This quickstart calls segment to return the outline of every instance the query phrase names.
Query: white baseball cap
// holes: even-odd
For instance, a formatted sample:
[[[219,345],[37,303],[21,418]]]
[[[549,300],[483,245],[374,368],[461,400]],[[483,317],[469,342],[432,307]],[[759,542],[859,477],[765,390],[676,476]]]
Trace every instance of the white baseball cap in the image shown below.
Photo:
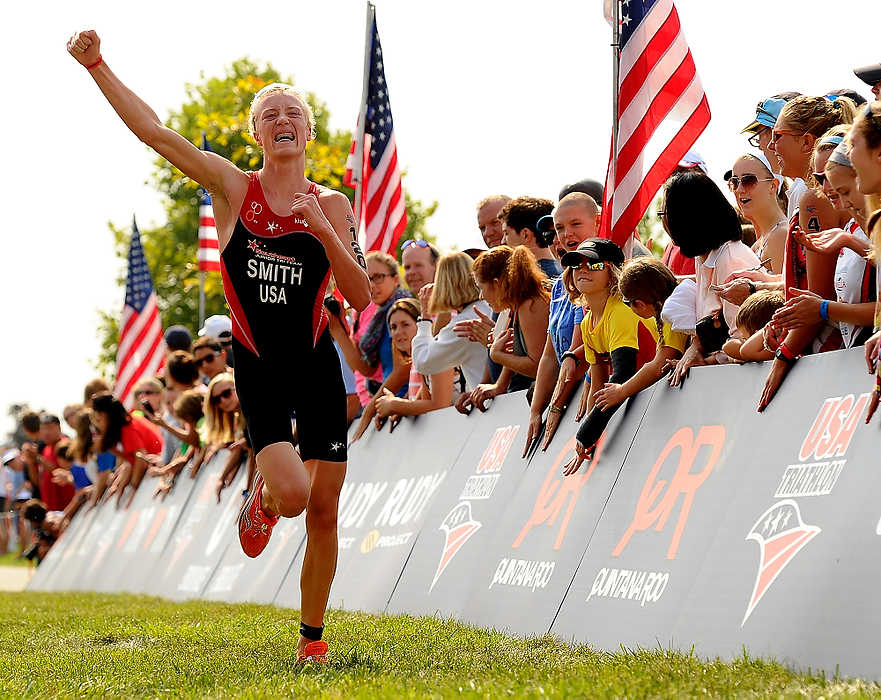
[[[206,336],[218,339],[225,334],[230,335],[232,330],[232,326],[230,318],[224,315],[215,315],[206,319],[203,327],[198,332],[198,337]]]
[[[11,461],[20,455],[20,451],[16,448],[12,448],[5,451],[0,458],[0,464],[4,466],[8,465]]]

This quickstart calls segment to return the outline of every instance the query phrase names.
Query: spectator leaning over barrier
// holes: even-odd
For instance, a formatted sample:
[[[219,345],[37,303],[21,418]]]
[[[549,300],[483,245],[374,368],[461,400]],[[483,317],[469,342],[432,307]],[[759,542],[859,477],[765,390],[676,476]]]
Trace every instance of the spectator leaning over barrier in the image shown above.
[[[84,470],[78,473],[79,479],[74,474],[74,460],[70,441],[66,441],[56,447],[56,457],[60,467],[53,472],[53,481],[58,484],[68,484],[74,487],[75,492],[73,497],[63,511],[65,521],[69,521],[84,503],[88,500],[92,484],[85,477]]]
[[[205,422],[201,431],[207,446],[204,461],[210,461],[219,449],[225,448],[229,450],[227,460],[218,482],[217,489],[218,503],[222,490],[233,483],[243,460],[247,460],[248,469],[245,489],[242,494],[243,498],[247,499],[254,482],[256,470],[256,459],[247,437],[247,428],[241,410],[233,376],[228,374],[216,375],[209,386],[203,408]]]
[[[121,402],[110,393],[103,393],[93,397],[91,418],[98,435],[96,448],[99,453],[113,451],[119,459],[113,480],[108,491],[108,496],[117,495],[117,504],[121,502],[126,489],[130,484],[132,488],[128,503],[130,502],[146,471],[148,464],[148,455],[158,455],[161,451],[162,445],[158,432],[149,422],[142,418],[130,415]]]
[[[488,250],[502,244],[502,224],[498,217],[499,213],[512,198],[505,195],[491,195],[480,201],[477,206],[477,226]]]
[[[40,452],[38,461],[40,465],[40,488],[41,498],[51,510],[63,511],[73,498],[74,490],[72,483],[57,483],[53,481],[53,471],[59,467],[55,452],[56,448],[67,437],[62,433],[59,418],[52,414],[41,414],[40,419],[40,441],[45,445]]]
[[[743,217],[754,225],[756,236],[756,241],[752,248],[765,268],[772,274],[780,274],[783,269],[783,262],[788,221],[778,199],[778,190],[782,183],[782,176],[775,176],[767,159],[762,154],[744,154],[736,160],[726,180],[735,200],[736,205]]]
[[[426,373],[419,374],[415,377],[411,374],[407,399],[396,397],[386,389],[380,390],[374,401],[374,408],[378,422],[390,418],[394,420],[405,415],[413,416],[448,407],[453,403],[454,368],[450,366],[432,373],[429,377]],[[402,362],[407,362],[411,354],[411,343],[417,332],[417,322],[420,317],[419,305],[409,299],[401,299],[389,311],[388,322],[396,355],[400,354]]]
[[[389,382],[394,366],[392,344],[387,325],[387,313],[396,300],[410,296],[408,292],[400,287],[397,264],[393,256],[379,251],[371,251],[366,257],[371,300],[377,308],[361,338],[357,347],[337,316],[329,315],[329,327],[334,339],[339,345],[349,366],[366,377],[372,377],[381,367],[383,384],[399,396],[406,396],[407,374],[396,374]],[[368,381],[371,395],[376,393],[378,386],[372,387]]]
[[[881,249],[881,180],[881,102],[876,101],[870,103],[859,112],[847,140],[848,146],[847,154],[856,172],[856,188],[868,198],[868,210],[873,210],[867,223],[867,231],[872,242],[872,258],[876,267],[876,286],[881,285],[881,266],[879,266],[879,256]],[[867,412],[866,423],[870,420],[878,404],[881,393],[881,364],[878,359],[881,342],[881,331],[877,331],[881,323],[881,301],[876,306],[875,327],[876,331],[867,342],[865,350],[868,371],[876,375],[871,402]],[[877,84],[873,89],[873,94],[878,97]]]
[[[738,362],[773,360],[774,354],[765,344],[764,329],[771,321],[775,312],[784,305],[784,296],[781,291],[761,290],[750,295],[740,306],[735,320],[736,330],[732,336],[723,346],[723,350],[729,357]]]
[[[432,335],[431,318],[419,317],[418,330],[412,341],[412,359],[414,371],[424,375],[431,375],[459,367],[465,380],[465,391],[472,392],[481,382],[486,366],[487,353],[485,347],[458,335],[452,325],[444,326],[436,336]],[[491,310],[487,303],[479,299],[480,293],[473,276],[473,260],[465,253],[459,252],[445,255],[440,258],[428,305],[425,311],[429,314],[456,312],[456,323],[467,322],[471,320],[488,323]]]
[[[401,264],[404,270],[405,283],[413,295],[417,297],[423,286],[434,281],[437,262],[440,258],[440,254],[437,248],[425,240],[410,239],[404,242],[401,249]]]
[[[672,373],[670,383],[675,386],[686,376],[690,367],[715,361],[714,357],[734,329],[737,306],[719,296],[718,289],[735,271],[759,267],[759,261],[754,252],[741,241],[742,233],[738,215],[725,196],[712,180],[701,174],[690,171],[673,175],[664,186],[665,216],[672,240],[678,245],[683,255],[695,258],[696,264],[693,339]]]
[[[562,279],[554,280],[549,307],[548,333],[537,371],[534,393],[530,406],[530,420],[524,452],[524,457],[541,432],[543,414],[550,404],[541,450],[545,450],[554,436],[567,404],[584,377],[587,365],[576,366],[574,353],[583,343],[580,327],[584,312],[581,304],[572,301]],[[573,251],[584,241],[596,236],[599,222],[599,207],[591,196],[581,191],[574,190],[563,196],[552,214],[552,221],[558,247],[565,251]],[[544,228],[546,219],[538,225]]]
[[[189,390],[179,395],[174,404],[174,412],[176,417],[188,427],[183,441],[187,448],[185,452],[172,460],[169,464],[159,468],[151,467],[148,473],[152,476],[160,476],[160,481],[153,495],[161,495],[162,501],[173,487],[177,475],[188,463],[191,465],[190,478],[195,478],[203,462],[205,455],[205,446],[202,438],[204,419],[204,402],[206,397],[200,392],[196,390]]]
[[[550,295],[545,285],[547,278],[538,266],[532,253],[524,246],[513,248],[503,245],[480,255],[474,263],[473,272],[481,296],[499,316],[490,348],[490,358],[504,367],[496,383],[478,385],[470,394],[470,403],[485,411],[484,401],[502,393],[528,389],[534,380],[547,331],[549,301]]]
[[[418,386],[410,387],[409,383],[412,372],[410,330],[415,337],[416,331],[416,320],[420,315],[420,306],[418,301],[410,297],[402,297],[393,303],[388,312],[389,318],[392,312],[403,310],[411,317],[412,325],[405,316],[399,316],[395,330],[398,336],[397,342],[392,338],[392,351],[393,367],[392,371],[377,391],[374,399],[365,406],[356,429],[352,438],[352,442],[358,440],[365,432],[376,415],[376,398],[386,395],[386,390],[399,398],[405,398],[412,387],[414,394],[418,390]],[[393,388],[402,385],[406,388],[403,392],[394,393]],[[390,339],[392,336],[391,327],[389,329]]]
[[[836,193],[835,203],[837,208],[847,211],[852,217],[842,229],[835,229],[808,236],[805,245],[816,253],[833,256],[835,260],[835,299],[827,300],[806,290],[790,290],[792,296],[774,316],[775,323],[786,330],[819,324],[824,321],[836,322],[845,348],[863,345],[872,333],[876,298],[876,271],[866,258],[870,250],[870,242],[863,229],[866,225],[866,199],[855,187],[856,174],[846,154],[846,143],[838,144],[826,162],[824,173],[814,173],[814,178],[824,185],[828,184]]]
[[[213,377],[221,373],[231,373],[232,369],[227,365],[227,354],[220,342],[216,338],[209,336],[203,336],[194,342],[192,351],[194,358],[194,363],[201,376],[203,383],[207,385]]]
[[[622,269],[618,285],[621,301],[639,317],[654,323],[654,330],[650,324],[646,326],[654,334],[656,345],[654,358],[644,364],[632,377],[622,384],[609,381],[596,391],[595,404],[601,410],[608,411],[619,405],[628,398],[657,382],[683,354],[688,341],[687,335],[672,330],[669,323],[662,320],[661,315],[663,304],[677,286],[676,278],[670,269],[661,261],[647,255],[627,261]]]
[[[782,108],[773,132],[771,146],[781,163],[782,174],[807,179],[815,172],[822,172],[829,152],[814,151],[813,145],[833,126],[852,123],[855,112],[854,102],[843,96],[832,100],[822,97],[801,96],[790,101]],[[804,248],[801,232],[816,232],[841,227],[847,220],[817,188],[808,188],[799,198],[797,210],[798,218],[793,214],[787,239],[783,277],[785,295],[788,299],[794,289],[808,290],[826,299],[834,297],[834,257],[815,253]],[[785,337],[774,335],[770,338],[769,347],[775,348],[775,358],[770,364],[770,369],[757,410],[763,411],[770,403],[783,381],[790,367],[804,350],[820,352],[841,347],[841,338],[833,324],[823,322],[818,325],[796,328],[785,333]]]
[[[89,509],[94,508],[103,496],[116,463],[116,456],[110,451],[97,453],[93,430],[91,409],[83,409],[77,416],[75,428],[75,436],[71,446],[71,452],[75,462],[72,470],[75,484],[79,489],[79,484],[84,483],[83,476],[91,486],[89,493]]]
[[[551,214],[554,207],[553,202],[547,199],[522,196],[509,201],[500,211],[498,217],[502,225],[503,238],[502,243],[512,248],[521,245],[526,247],[535,257],[539,267],[548,278],[557,278],[562,272],[562,268],[553,255],[549,246],[553,241],[553,236],[547,236],[538,230],[537,223],[543,217]]]
[[[602,412],[595,404],[596,393],[607,382],[622,384],[632,377],[641,366],[655,355],[657,331],[653,322],[649,325],[622,302],[618,287],[621,268],[625,260],[623,250],[609,239],[593,238],[584,242],[574,251],[567,253],[563,258],[564,269],[563,280],[571,299],[580,302],[585,308],[585,316],[580,325],[584,345],[576,351],[574,361],[588,366],[590,383],[584,386],[576,419],[580,420],[587,413],[587,418],[578,430],[575,456],[563,470],[566,476],[576,472],[584,460],[592,457],[594,449],[613,411]]]

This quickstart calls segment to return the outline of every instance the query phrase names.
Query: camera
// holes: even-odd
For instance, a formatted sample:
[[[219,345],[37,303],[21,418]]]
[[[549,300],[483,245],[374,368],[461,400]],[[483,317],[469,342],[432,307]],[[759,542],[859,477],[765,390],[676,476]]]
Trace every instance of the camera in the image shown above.
[[[340,303],[335,297],[329,295],[324,298],[324,305],[328,312],[334,316],[338,317],[342,314],[342,309]]]
[[[148,400],[143,400],[140,405],[145,414],[152,416],[156,413],[155,412],[152,406]]]

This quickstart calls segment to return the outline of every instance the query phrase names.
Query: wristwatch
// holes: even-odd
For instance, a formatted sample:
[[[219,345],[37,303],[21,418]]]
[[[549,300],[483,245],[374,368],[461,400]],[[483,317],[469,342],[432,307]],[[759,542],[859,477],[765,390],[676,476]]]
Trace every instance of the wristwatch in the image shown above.
[[[433,319],[420,316],[419,316],[416,321],[417,323],[425,321],[431,323]]]

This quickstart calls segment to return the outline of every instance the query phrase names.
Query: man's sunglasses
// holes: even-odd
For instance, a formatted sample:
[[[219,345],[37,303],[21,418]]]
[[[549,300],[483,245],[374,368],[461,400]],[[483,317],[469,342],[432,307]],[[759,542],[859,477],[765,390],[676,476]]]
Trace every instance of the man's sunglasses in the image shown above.
[[[736,176],[731,176],[728,180],[728,187],[732,192],[736,190],[739,185],[742,185],[744,189],[750,189],[756,186],[758,182],[762,182],[774,180],[776,178],[759,178],[754,174],[746,174],[740,177]]]
[[[157,395],[161,392],[151,389],[146,390],[135,391],[135,397],[138,398],[142,396]]]
[[[211,404],[216,404],[223,400],[228,399],[232,396],[233,388],[229,387],[218,394],[212,394],[211,399]]]
[[[411,239],[404,242],[401,248],[402,251],[413,245],[415,245],[421,248],[428,248],[430,244],[424,240]]]
[[[606,264],[604,261],[593,262],[589,262],[585,261],[579,263],[568,265],[569,268],[575,270],[584,268],[584,269],[592,271],[600,271],[604,269]]]
[[[203,363],[212,363],[217,356],[215,353],[212,353],[196,359],[194,361],[196,368],[200,368]]]

